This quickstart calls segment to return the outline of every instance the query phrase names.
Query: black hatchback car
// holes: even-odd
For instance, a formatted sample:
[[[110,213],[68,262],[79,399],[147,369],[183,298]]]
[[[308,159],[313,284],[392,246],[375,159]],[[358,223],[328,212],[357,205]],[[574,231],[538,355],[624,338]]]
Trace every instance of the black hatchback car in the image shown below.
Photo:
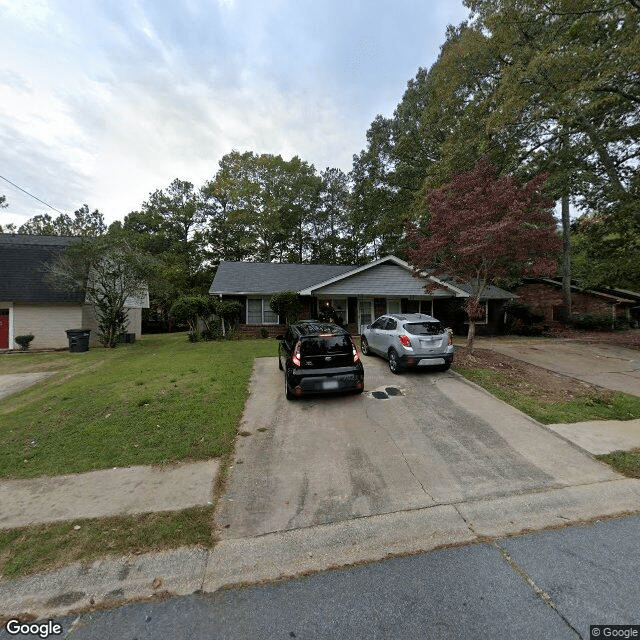
[[[364,369],[354,341],[347,330],[336,325],[315,320],[306,320],[291,324],[284,335],[278,336],[279,344],[279,368],[284,371],[285,385],[285,394],[288,399],[309,394],[328,393],[347,391],[362,392],[364,388]]]

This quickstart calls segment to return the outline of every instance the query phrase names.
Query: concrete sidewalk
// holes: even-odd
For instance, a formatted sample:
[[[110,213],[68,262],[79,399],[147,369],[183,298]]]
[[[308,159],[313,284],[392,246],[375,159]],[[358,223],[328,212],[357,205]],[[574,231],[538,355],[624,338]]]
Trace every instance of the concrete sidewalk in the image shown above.
[[[615,451],[623,450],[623,451],[640,448],[640,419],[624,421],[590,421],[567,424],[551,424],[547,427],[594,455],[606,454]]]
[[[191,506],[212,504],[214,487],[219,469],[218,459],[193,463],[179,463],[162,467],[138,466],[102,470],[79,474],[19,480],[0,480],[0,528],[14,528],[36,524],[85,518],[95,518],[115,515],[186,509]]]

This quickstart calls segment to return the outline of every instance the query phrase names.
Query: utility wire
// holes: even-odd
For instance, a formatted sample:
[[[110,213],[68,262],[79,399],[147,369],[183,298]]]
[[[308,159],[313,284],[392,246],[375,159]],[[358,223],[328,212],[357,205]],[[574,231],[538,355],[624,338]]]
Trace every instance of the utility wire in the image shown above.
[[[35,196],[0,174],[0,178],[4,180],[8,183],[15,187],[27,195],[33,198],[39,202],[45,205],[51,209],[62,215],[66,215],[63,212],[50,205],[46,202]]]

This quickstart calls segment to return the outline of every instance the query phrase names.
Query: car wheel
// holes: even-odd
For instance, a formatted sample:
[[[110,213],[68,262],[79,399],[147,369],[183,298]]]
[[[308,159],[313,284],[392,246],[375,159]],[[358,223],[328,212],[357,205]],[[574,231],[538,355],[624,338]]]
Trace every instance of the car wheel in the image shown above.
[[[451,363],[447,363],[445,364],[440,366],[440,370],[442,371],[446,371],[450,369]]]
[[[287,400],[293,400],[295,396],[294,395],[290,390],[289,387],[287,380],[287,372],[285,368],[284,370],[284,386],[285,396]]]
[[[388,363],[390,371],[395,374],[399,374],[402,373],[403,368],[398,355],[394,349],[390,349],[388,355]]]
[[[366,356],[370,356],[371,352],[369,348],[368,341],[363,336],[361,339],[361,350],[362,354]]]

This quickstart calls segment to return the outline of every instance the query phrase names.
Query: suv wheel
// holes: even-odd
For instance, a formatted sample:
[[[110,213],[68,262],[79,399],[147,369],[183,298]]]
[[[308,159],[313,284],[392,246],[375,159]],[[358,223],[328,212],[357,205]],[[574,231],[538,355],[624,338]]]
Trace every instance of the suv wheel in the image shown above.
[[[402,373],[403,368],[398,355],[394,349],[390,349],[388,355],[388,363],[390,371],[395,374],[399,374]]]
[[[361,351],[363,355],[367,356],[371,355],[371,352],[368,345],[366,338],[362,337],[361,340]]]

